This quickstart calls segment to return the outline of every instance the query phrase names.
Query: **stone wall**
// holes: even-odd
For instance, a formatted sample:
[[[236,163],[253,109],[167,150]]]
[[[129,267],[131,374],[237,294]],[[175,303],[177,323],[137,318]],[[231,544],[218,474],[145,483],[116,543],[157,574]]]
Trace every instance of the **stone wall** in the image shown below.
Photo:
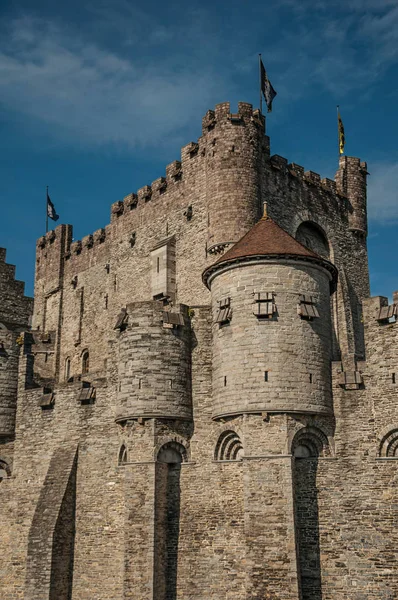
[[[259,260],[226,268],[220,265],[220,273],[215,273],[210,284],[213,302],[213,414],[218,417],[245,412],[295,411],[300,412],[332,412],[330,361],[332,357],[330,303],[330,273],[316,265],[282,258],[278,260]],[[311,297],[320,317],[310,319],[299,316],[300,297],[304,295]],[[258,299],[265,299],[268,294],[274,304],[273,313],[268,317],[258,317]],[[220,303],[225,297],[229,299],[232,316],[226,323],[217,323],[217,318],[220,313]]]
[[[238,600],[260,598],[271,600],[391,600],[398,595],[396,554],[398,514],[396,466],[398,435],[396,354],[398,350],[395,317],[380,319],[386,298],[369,298],[366,243],[366,165],[355,158],[343,157],[334,183],[270,153],[262,115],[243,102],[234,115],[226,102],[205,114],[201,139],[182,148],[181,160],[167,165],[165,176],[112,205],[111,224],[73,243],[71,226],[61,225],[38,240],[33,331],[26,333],[28,299],[21,300],[21,285],[12,286],[13,269],[4,263],[4,251],[0,251],[0,297],[7,309],[0,337],[14,366],[6,371],[0,354],[0,388],[19,363],[16,433],[3,438],[0,455],[13,469],[0,483],[2,514],[0,582],[2,600],[64,599],[73,600]],[[329,277],[320,267],[289,260],[248,263],[215,276],[210,294],[202,282],[201,273],[254,224],[266,200],[268,213],[291,234],[336,264],[339,270],[339,285],[330,302]],[[277,312],[265,320],[253,315],[254,293],[273,292]],[[320,317],[303,321],[296,312],[301,294],[314,297]],[[14,393],[6,398],[3,422],[8,432],[13,428]],[[218,324],[219,301],[228,296],[233,318]]]

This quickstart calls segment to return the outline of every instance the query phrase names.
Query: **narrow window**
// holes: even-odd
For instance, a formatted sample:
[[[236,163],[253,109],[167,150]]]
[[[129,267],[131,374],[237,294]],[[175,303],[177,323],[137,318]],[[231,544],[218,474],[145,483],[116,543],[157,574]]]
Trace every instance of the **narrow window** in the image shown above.
[[[127,447],[123,444],[120,449],[119,453],[118,464],[121,465],[126,464],[128,461],[128,456]]]
[[[229,323],[232,317],[232,310],[231,305],[230,298],[224,298],[219,301],[219,307],[218,312],[216,318],[216,322],[221,326]]]
[[[157,273],[161,272],[160,271],[160,257],[157,257]]]
[[[88,350],[87,350],[83,352],[82,359],[82,374],[84,375],[88,373],[89,371],[89,354]]]
[[[71,362],[70,358],[68,357],[65,362],[65,381],[68,382],[70,378],[70,374]]]
[[[395,384],[396,382],[396,373],[394,373],[396,372],[392,373],[392,383]]]
[[[309,383],[312,384],[313,382],[313,376],[311,372],[309,375]]]
[[[108,294],[105,294],[104,299],[104,308],[107,309],[108,309]]]
[[[224,376],[224,387],[226,387],[227,383],[227,376]]]
[[[267,382],[269,381],[269,378],[268,371],[264,371],[264,381]]]

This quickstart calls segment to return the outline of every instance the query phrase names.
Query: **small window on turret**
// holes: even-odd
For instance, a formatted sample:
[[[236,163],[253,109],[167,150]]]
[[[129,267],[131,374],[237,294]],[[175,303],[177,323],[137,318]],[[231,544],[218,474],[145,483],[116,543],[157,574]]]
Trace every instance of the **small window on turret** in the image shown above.
[[[272,318],[276,311],[276,307],[273,292],[259,292],[255,294],[255,305],[253,313],[258,319],[265,318]]]
[[[223,298],[223,299],[219,301],[219,307],[216,319],[216,321],[220,326],[229,323],[232,317],[232,309],[230,305],[230,298]]]
[[[314,300],[312,296],[302,295],[300,298],[299,303],[297,309],[299,317],[309,320],[311,320],[320,316]]]

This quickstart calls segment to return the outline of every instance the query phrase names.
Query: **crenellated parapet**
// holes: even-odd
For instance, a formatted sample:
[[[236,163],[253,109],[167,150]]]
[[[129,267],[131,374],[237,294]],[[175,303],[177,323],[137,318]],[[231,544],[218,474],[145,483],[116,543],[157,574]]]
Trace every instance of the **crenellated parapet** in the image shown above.
[[[337,188],[336,182],[328,178],[324,178],[319,174],[313,171],[309,170],[306,171],[304,167],[295,163],[289,163],[287,159],[278,155],[272,155],[269,160],[269,164],[273,170],[281,172],[310,186],[318,187],[321,190],[325,190],[329,192],[333,195],[342,195]]]
[[[6,263],[6,250],[0,247],[0,438],[12,437],[14,433],[17,398],[18,369],[19,357],[19,339],[22,333],[29,328],[30,319],[33,311],[33,299],[24,295],[24,283],[15,279],[15,266]]]

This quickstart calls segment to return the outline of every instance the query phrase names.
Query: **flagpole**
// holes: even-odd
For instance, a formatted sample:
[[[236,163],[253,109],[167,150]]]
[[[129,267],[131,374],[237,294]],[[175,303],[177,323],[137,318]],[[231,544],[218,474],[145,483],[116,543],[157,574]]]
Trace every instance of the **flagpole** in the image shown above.
[[[46,186],[46,233],[48,233],[48,186]]]
[[[261,54],[259,54],[259,81],[260,99],[260,114],[262,114],[262,96],[261,79]]]

